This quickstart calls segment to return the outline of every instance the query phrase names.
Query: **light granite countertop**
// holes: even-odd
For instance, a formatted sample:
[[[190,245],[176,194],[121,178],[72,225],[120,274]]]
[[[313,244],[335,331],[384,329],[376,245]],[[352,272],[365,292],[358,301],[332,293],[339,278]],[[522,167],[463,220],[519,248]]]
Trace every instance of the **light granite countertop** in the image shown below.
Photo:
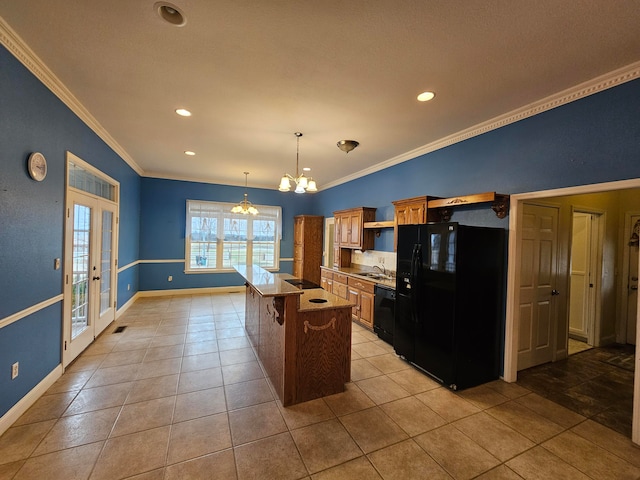
[[[345,274],[358,277],[360,279],[367,281],[394,289],[396,288],[396,281],[395,276],[387,275],[382,275],[378,278],[362,275],[366,273],[374,273],[378,274],[380,272],[373,272],[371,269],[367,270],[360,267],[328,267],[322,266],[322,268],[326,270]]]
[[[299,312],[330,309],[339,308],[352,307],[356,305],[354,302],[344,299],[321,288],[314,289],[310,289],[302,290],[303,293],[300,298]]]
[[[282,296],[291,295],[301,295],[303,291],[285,281],[287,278],[296,278],[289,274],[277,273],[269,272],[261,267],[254,265],[245,266],[244,264],[239,266],[234,266],[235,270],[264,297]]]
[[[287,282],[286,280],[297,278],[292,275],[285,273],[272,273],[258,266],[253,265],[249,266],[234,266],[238,273],[244,277],[246,281],[256,289],[261,296],[266,297],[271,297],[293,295],[300,295],[298,311],[303,312],[336,308],[354,307],[355,303],[337,296],[320,288],[302,290]]]

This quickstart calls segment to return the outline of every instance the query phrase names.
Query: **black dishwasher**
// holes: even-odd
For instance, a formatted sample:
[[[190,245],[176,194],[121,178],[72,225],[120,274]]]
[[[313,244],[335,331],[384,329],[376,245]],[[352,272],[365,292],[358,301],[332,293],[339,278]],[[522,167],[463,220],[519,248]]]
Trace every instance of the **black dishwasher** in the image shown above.
[[[395,288],[385,286],[376,284],[375,289],[374,331],[378,336],[381,339],[392,345],[393,345],[395,301],[396,295]]]

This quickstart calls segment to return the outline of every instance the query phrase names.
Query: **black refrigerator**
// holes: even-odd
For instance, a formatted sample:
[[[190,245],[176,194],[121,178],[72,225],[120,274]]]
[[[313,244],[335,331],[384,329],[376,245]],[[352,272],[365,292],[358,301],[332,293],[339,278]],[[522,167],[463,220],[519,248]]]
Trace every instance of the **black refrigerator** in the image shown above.
[[[455,223],[436,223],[432,224],[398,226],[395,328],[393,343],[395,352],[444,385],[454,390],[475,386],[498,378],[501,361],[501,340],[503,333],[505,274],[505,230],[497,228],[466,226]]]

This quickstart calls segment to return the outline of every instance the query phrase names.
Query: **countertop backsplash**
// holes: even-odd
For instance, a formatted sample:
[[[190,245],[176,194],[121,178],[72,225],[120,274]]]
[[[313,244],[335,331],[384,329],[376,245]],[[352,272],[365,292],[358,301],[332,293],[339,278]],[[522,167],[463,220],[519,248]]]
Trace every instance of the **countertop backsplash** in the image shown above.
[[[396,252],[379,251],[371,250],[363,252],[359,250],[354,250],[352,253],[351,263],[364,266],[371,267],[377,266],[385,269],[387,273],[390,272],[395,272],[396,268]]]

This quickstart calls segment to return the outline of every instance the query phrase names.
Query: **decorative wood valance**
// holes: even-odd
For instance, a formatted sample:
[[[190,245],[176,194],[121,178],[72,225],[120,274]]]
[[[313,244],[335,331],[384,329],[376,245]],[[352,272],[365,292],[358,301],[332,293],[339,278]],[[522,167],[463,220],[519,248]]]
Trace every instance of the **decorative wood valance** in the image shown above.
[[[456,197],[428,200],[428,209],[438,209],[442,221],[449,221],[452,214],[451,208],[457,206],[492,202],[491,208],[496,213],[497,217],[502,219],[506,217],[509,207],[509,195],[501,194],[493,192],[480,193]]]
[[[376,237],[379,237],[381,232],[381,228],[394,228],[394,221],[393,220],[389,221],[380,221],[364,222],[363,227],[365,229],[373,229]]]

